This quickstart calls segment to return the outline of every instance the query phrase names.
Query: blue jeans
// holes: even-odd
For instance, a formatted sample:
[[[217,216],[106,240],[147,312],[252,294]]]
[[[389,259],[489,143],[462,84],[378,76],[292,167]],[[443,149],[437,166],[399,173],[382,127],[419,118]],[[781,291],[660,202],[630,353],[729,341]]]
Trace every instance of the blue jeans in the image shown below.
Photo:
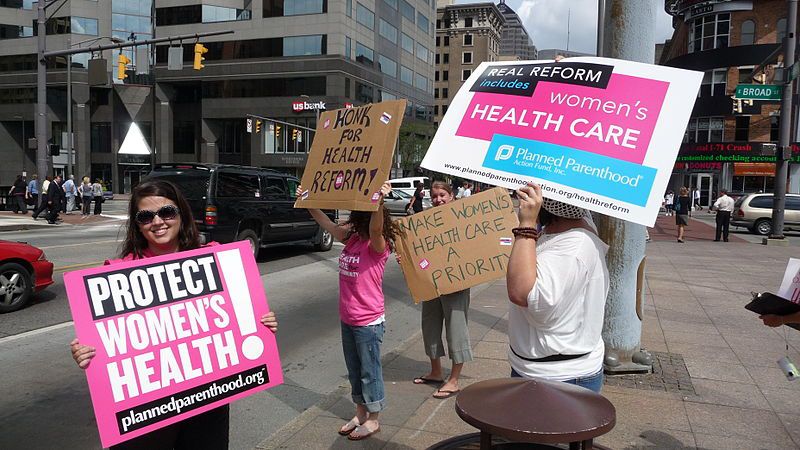
[[[604,376],[602,368],[601,370],[591,375],[565,380],[563,382],[583,387],[598,393],[600,393],[603,384]],[[512,367],[511,376],[513,378],[525,378],[517,372]]]
[[[379,412],[385,408],[384,385],[381,363],[381,345],[384,333],[384,323],[367,326],[351,326],[341,322],[342,346],[351,389],[352,401],[357,404],[363,404],[370,413]]]

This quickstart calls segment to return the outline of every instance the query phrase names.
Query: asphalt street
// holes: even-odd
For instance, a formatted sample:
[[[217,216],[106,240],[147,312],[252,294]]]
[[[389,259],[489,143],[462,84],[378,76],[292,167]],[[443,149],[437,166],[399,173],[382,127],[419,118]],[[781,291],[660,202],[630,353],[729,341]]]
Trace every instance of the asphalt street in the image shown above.
[[[101,264],[103,260],[116,256],[123,233],[120,224],[89,227],[64,227],[0,233],[0,239],[25,241],[44,249],[56,268],[55,283],[37,296],[30,306],[15,313],[0,315],[0,361],[4,381],[0,386],[0,448],[50,449],[55,446],[64,449],[88,449],[100,447],[85,377],[70,358],[68,343],[74,336],[62,278],[64,272]],[[252,448],[306,409],[347,382],[340,344],[338,313],[337,260],[342,245],[337,244],[331,251],[319,253],[309,247],[289,246],[266,250],[257,262],[271,308],[277,313],[280,325],[277,337],[285,379],[284,385],[237,402],[231,408],[231,449]],[[419,309],[411,300],[398,265],[390,258],[384,281],[387,312],[387,330],[384,342],[384,354],[393,350],[419,330]]]

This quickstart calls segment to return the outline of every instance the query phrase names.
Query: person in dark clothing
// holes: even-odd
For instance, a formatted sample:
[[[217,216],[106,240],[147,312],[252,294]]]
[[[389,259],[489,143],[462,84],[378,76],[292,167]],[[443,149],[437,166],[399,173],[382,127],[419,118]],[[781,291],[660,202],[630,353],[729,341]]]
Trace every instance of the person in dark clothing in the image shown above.
[[[413,196],[411,207],[414,213],[418,213],[423,211],[423,200],[424,196],[423,185],[421,182],[416,182],[416,189]]]
[[[22,214],[27,214],[27,206],[25,203],[26,187],[26,183],[22,175],[18,175],[9,192],[11,203],[11,209],[16,215],[18,211]]]
[[[52,183],[50,175],[47,175],[42,185],[42,189],[40,195],[40,202],[37,206],[36,204],[32,217],[34,220],[38,219],[38,216],[44,211],[48,209],[49,202],[48,195],[48,188],[50,183]]]
[[[59,176],[56,176],[54,180],[49,184],[47,192],[49,213],[48,212],[47,220],[49,224],[56,224],[58,219],[58,214],[61,209],[61,205],[65,198],[65,195],[61,185],[63,179]]]

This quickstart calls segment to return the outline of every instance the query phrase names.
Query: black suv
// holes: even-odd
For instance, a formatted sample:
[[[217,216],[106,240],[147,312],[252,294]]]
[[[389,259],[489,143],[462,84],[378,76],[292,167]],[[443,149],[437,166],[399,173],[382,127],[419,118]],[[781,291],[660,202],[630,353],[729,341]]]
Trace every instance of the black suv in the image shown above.
[[[254,167],[218,164],[172,163],[168,164],[157,164],[148,177],[168,180],[178,186],[187,198],[204,242],[214,241],[224,243],[248,239],[256,257],[261,248],[292,243],[312,243],[317,251],[329,251],[334,239],[316,223],[307,210],[294,208],[295,192],[299,182],[295,177],[272,170]],[[334,220],[336,212],[326,212]]]

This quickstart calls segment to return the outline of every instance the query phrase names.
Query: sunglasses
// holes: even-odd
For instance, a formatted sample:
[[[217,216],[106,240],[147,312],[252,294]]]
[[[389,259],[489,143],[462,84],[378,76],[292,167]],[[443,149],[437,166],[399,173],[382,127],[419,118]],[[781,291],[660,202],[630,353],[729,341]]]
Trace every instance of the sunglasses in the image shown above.
[[[156,216],[160,217],[164,221],[175,219],[178,215],[179,211],[177,207],[172,205],[167,205],[162,207],[158,211],[144,210],[139,210],[135,216],[135,221],[141,225],[147,225],[153,222]]]

